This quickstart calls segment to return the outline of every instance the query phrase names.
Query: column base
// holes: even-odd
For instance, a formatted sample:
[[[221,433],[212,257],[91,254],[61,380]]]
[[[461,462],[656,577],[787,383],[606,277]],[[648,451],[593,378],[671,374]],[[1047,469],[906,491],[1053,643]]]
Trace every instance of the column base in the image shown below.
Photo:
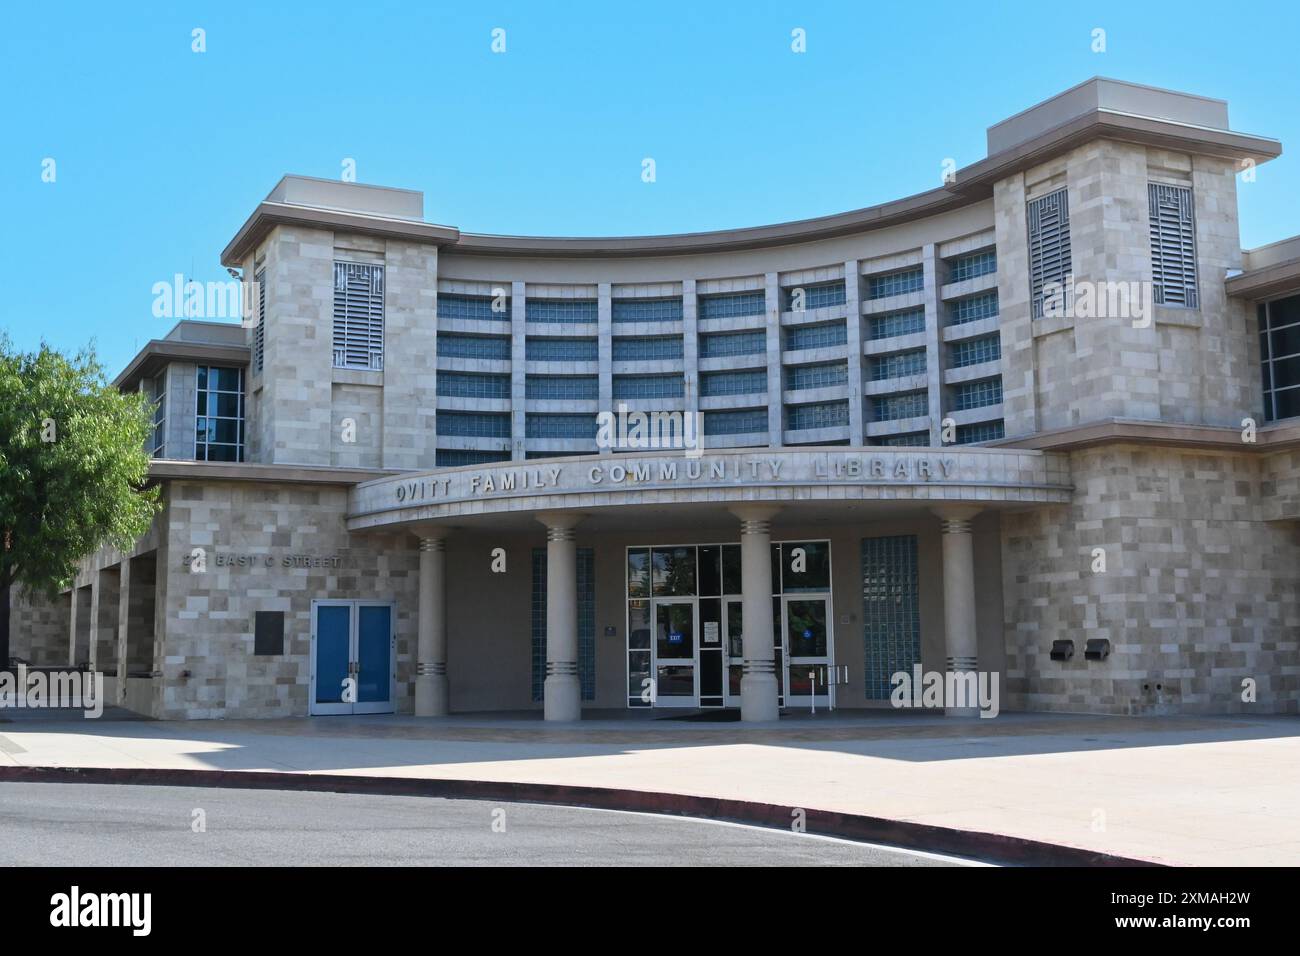
[[[415,695],[414,712],[416,716],[433,717],[446,716],[449,712],[449,685],[447,675],[428,674],[416,676]]]
[[[581,719],[581,688],[579,679],[576,674],[550,674],[544,680],[544,721],[577,721]]]
[[[748,722],[775,721],[779,719],[778,692],[776,677],[770,674],[745,674],[741,680],[741,721]]]

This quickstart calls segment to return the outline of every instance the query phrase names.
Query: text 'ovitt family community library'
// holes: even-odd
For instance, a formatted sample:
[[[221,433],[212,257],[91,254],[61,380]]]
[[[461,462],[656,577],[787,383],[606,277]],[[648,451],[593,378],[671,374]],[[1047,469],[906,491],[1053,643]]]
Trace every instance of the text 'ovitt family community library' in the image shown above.
[[[1003,709],[1133,713],[1300,711],[1300,237],[1245,252],[1240,248],[1236,190],[1253,188],[1256,168],[1282,152],[1277,140],[1231,131],[1225,102],[1096,78],[988,128],[988,155],[927,192],[853,212],[771,226],[638,238],[545,238],[472,234],[424,221],[422,193],[288,176],[256,207],[220,258],[256,287],[255,322],[184,321],[142,350],[115,382],[157,400],[151,480],[162,487],[163,512],[132,551],[91,554],[60,601],[14,600],[14,653],[36,665],[86,665],[107,675],[112,702],[160,718],[539,710],[547,719],[576,720],[584,709],[740,708],[745,719],[772,720],[781,708],[887,708],[896,672],[983,672],[1001,675]],[[645,447],[640,413],[681,426],[682,447]]]

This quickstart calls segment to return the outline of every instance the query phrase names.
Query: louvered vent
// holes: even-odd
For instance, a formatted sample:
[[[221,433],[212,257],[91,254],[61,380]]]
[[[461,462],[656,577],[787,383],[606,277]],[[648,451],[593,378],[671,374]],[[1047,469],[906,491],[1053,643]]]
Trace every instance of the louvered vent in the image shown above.
[[[1063,188],[1053,193],[1027,203],[1032,316],[1039,319],[1044,313],[1044,288],[1053,283],[1064,286],[1071,271],[1071,255],[1067,190]]]
[[[335,368],[383,369],[383,321],[384,277],[383,266],[335,262],[333,350]]]
[[[1149,182],[1148,188],[1153,290],[1154,302],[1158,304],[1198,308],[1193,201],[1191,188]]]
[[[257,285],[258,299],[258,320],[255,335],[255,368],[260,373],[264,367],[265,328],[266,314],[266,302],[265,269],[255,272],[255,281]]]

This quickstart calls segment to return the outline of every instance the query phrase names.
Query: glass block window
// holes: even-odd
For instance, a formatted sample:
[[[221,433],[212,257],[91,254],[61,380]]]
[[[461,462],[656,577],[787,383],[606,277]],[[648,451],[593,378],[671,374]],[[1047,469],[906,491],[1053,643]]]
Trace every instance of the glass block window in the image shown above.
[[[996,272],[997,266],[996,252],[990,250],[957,257],[950,264],[949,282],[958,282]]]
[[[862,539],[861,550],[864,650],[864,673],[865,695],[868,700],[888,700],[892,689],[891,676],[899,672],[911,673],[913,666],[921,662],[920,649],[918,552],[916,535],[904,535]]]
[[[923,307],[903,311],[887,313],[870,318],[870,339],[875,340],[918,333],[925,331],[925,313]]]
[[[614,361],[637,361],[681,359],[683,355],[683,344],[681,336],[651,336],[647,337],[614,337],[612,341],[612,357]]]
[[[786,369],[785,389],[790,390],[800,390],[835,386],[847,384],[847,363],[836,362],[790,367]]]
[[[437,413],[436,420],[438,434],[448,436],[498,438],[509,439],[511,435],[510,413],[490,413],[451,411],[442,411]]]
[[[1072,274],[1068,201],[1068,190],[1063,188],[1046,196],[1027,202],[1027,211],[1030,278],[1030,296],[1033,318],[1043,317],[1047,287],[1053,283],[1062,288],[1067,277]]]
[[[166,382],[167,370],[163,369],[158,375],[148,380],[147,392],[153,404],[153,428],[152,435],[149,445],[150,457],[155,458],[161,457],[165,453],[166,439],[167,402],[166,391]]]
[[[911,432],[883,437],[877,441],[878,445],[889,447],[928,447],[930,442],[930,432]]]
[[[754,315],[764,315],[766,310],[766,298],[764,290],[703,296],[698,298],[698,316],[702,319]]]
[[[525,395],[526,399],[549,400],[599,400],[599,376],[547,376],[527,375],[525,382]]]
[[[998,292],[990,291],[978,295],[958,300],[950,304],[950,325],[957,325],[997,316],[999,312]]]
[[[765,370],[751,370],[732,372],[709,372],[700,374],[700,396],[715,396],[739,394],[765,393],[767,386],[767,374]]]
[[[255,274],[255,282],[257,286],[258,300],[258,320],[254,338],[255,368],[260,373],[264,368],[265,342],[266,296],[265,268],[258,270]]]
[[[868,299],[876,299],[922,291],[924,287],[924,274],[922,266],[875,276],[868,277]]]
[[[511,344],[509,338],[494,336],[478,336],[440,333],[437,337],[438,355],[457,358],[467,358],[487,360],[511,360]]]
[[[526,415],[525,434],[527,438],[594,439],[597,431],[596,415],[584,414],[534,414],[530,413]]]
[[[577,591],[578,667],[582,699],[588,701],[595,699],[595,554],[593,548],[576,548]],[[543,701],[546,664],[547,551],[543,546],[532,549],[532,594],[530,619],[531,643],[531,687],[533,701]]]
[[[795,327],[785,330],[785,350],[793,351],[842,345],[847,344],[847,326],[841,322],[831,324]]]
[[[547,323],[596,323],[598,319],[598,302],[593,299],[561,299],[527,298],[525,304],[525,321]]]
[[[510,457],[510,451],[496,451],[441,449],[436,449],[435,462],[436,467],[445,468],[466,466],[508,461]]]
[[[527,337],[525,344],[525,357],[527,361],[590,362],[598,362],[598,340],[591,338]]]
[[[501,321],[510,321],[512,317],[511,297],[504,295],[499,297],[440,293],[437,296],[437,314],[439,318],[458,319],[471,319]]]
[[[797,430],[843,426],[849,425],[848,404],[843,401],[790,406],[786,414],[787,422],[786,427],[790,430]]]
[[[704,411],[704,434],[709,435],[724,435],[763,432],[768,432],[768,410],[765,408],[736,411]]]
[[[482,374],[446,371],[438,371],[436,390],[438,396],[477,398],[510,398],[510,379],[509,375],[493,374]]]
[[[613,398],[618,399],[683,397],[684,393],[684,380],[682,374],[667,374],[669,375],[614,376],[612,382]]]
[[[383,369],[384,269],[383,265],[342,262],[335,261],[334,267],[333,340],[333,366],[342,368]]]
[[[1001,439],[1005,437],[1004,420],[991,421],[958,426],[956,430],[955,438],[956,444],[968,444]]]
[[[924,374],[927,368],[926,349],[919,349],[883,356],[873,356],[870,360],[869,373],[871,381],[881,381],[897,377]]]
[[[654,321],[680,321],[683,317],[683,306],[681,298],[617,298],[612,300],[612,321],[617,322]]]
[[[959,384],[953,390],[953,409],[959,411],[997,404],[1002,401],[1002,383],[1000,377]]]
[[[846,304],[846,287],[843,280],[790,287],[783,290],[784,296],[784,307],[786,311],[807,311],[820,308]],[[798,293],[802,289],[802,304],[798,300]]]
[[[959,342],[952,344],[950,368],[959,368],[1000,359],[1000,335],[991,335]]]
[[[737,332],[706,334],[699,338],[699,354],[701,358],[723,357],[740,355],[761,354],[766,351],[766,333],[762,330]]]
[[[1265,417],[1268,422],[1300,416],[1300,295],[1257,305],[1257,318],[1259,325]]]
[[[1154,303],[1168,306],[1198,308],[1198,296],[1193,195],[1190,187],[1148,183],[1150,237]]]
[[[244,460],[244,368],[199,365],[197,371],[195,460],[204,461],[240,462]]]
[[[928,415],[928,394],[924,391],[913,392],[875,397],[871,399],[874,421],[891,421]]]

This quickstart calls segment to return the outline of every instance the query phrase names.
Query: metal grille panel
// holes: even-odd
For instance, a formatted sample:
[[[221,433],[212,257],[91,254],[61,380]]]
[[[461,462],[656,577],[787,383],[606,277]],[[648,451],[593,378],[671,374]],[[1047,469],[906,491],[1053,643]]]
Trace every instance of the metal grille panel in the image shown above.
[[[1148,183],[1153,295],[1157,304],[1198,308],[1198,293],[1196,264],[1194,212],[1192,190],[1188,187]]]
[[[335,368],[383,369],[384,269],[381,265],[335,262],[333,349]]]

